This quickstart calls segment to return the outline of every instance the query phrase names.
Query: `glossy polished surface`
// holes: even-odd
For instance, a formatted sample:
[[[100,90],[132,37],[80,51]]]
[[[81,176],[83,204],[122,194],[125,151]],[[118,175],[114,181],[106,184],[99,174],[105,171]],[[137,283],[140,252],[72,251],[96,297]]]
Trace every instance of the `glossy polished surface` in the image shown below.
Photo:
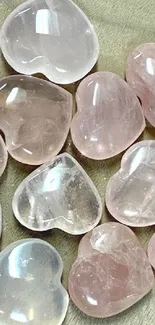
[[[2,137],[0,135],[0,176],[2,175],[6,167],[8,158],[8,155],[5,143],[4,142]]]
[[[91,316],[103,318],[118,314],[131,306],[138,301],[150,291],[154,285],[154,276],[150,265],[146,255],[138,239],[135,235],[129,228],[118,223],[109,222],[95,228],[92,232],[85,235],[81,241],[79,248],[78,257],[71,269],[69,277],[69,290],[71,298],[77,307],[85,313]]]
[[[0,41],[3,54],[8,63],[17,71],[24,74],[34,74],[38,72],[43,73],[47,78],[56,83],[66,84],[74,82],[85,76],[92,68],[97,61],[99,50],[98,40],[92,25],[85,14],[70,0],[34,0],[25,2],[14,10],[7,18],[2,27]]]
[[[68,134],[72,116],[72,97],[70,93],[63,89],[49,82],[36,78],[28,76],[18,76],[10,76],[0,80],[0,129],[4,132],[6,140],[6,145],[9,152],[12,157],[20,162],[32,165],[39,165],[52,159],[62,149]]]
[[[93,229],[100,221],[102,214],[102,202],[97,190],[92,182],[84,170],[73,157],[65,153],[64,153],[54,158],[50,164],[43,165],[30,174],[19,186],[14,195],[12,205],[15,216],[20,223],[31,230],[41,231],[54,228],[58,228],[68,233],[76,235],[82,234]]]
[[[67,311],[69,299],[66,291],[61,284],[61,279],[63,267],[62,259],[54,247],[43,241],[38,239],[28,239],[15,242],[9,246],[0,253],[0,320],[0,324],[7,325],[25,325],[61,325],[65,317]]]
[[[126,75],[127,81],[133,89],[136,95],[140,98],[142,105],[144,113],[148,121],[155,127],[155,90],[154,86],[155,82],[155,43],[150,43],[146,44],[143,44],[138,47],[129,55],[127,63]]]
[[[130,148],[124,155],[122,159],[121,166],[120,170],[111,178],[107,186],[106,193],[106,204],[109,211],[115,219],[127,225],[135,227],[142,227],[151,225],[155,224],[155,155],[155,140],[145,140],[137,143]]]
[[[110,72],[98,72],[89,76],[82,81],[77,91],[77,102],[78,110],[72,121],[71,132],[73,142],[77,149],[85,156],[97,160],[109,158],[118,154],[127,148],[135,141],[145,128],[145,121],[140,104],[134,93],[127,83],[118,76]]]

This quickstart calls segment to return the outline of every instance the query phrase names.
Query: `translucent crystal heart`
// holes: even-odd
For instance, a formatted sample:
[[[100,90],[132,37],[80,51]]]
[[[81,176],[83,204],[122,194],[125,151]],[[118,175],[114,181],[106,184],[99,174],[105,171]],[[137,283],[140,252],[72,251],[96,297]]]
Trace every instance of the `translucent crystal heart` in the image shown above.
[[[155,127],[155,91],[154,87],[155,81],[155,43],[150,43],[146,44],[143,44],[137,47],[129,56],[127,61],[126,76],[127,81],[131,86],[138,97],[140,98],[142,105],[144,113],[148,121]]]
[[[102,202],[97,190],[87,174],[74,158],[66,153],[63,153],[52,160],[54,161],[40,167],[30,174],[19,186],[14,194],[12,206],[15,216],[20,223],[31,230],[41,231],[54,228],[58,228],[68,233],[76,235],[85,233],[95,227],[100,221],[102,213]]]
[[[25,2],[14,10],[8,17],[4,23],[1,30],[0,41],[2,51],[5,58],[10,65],[17,71],[21,73],[30,75],[39,72],[47,76],[47,78],[56,83],[66,84],[74,82],[85,76],[92,68],[97,61],[99,50],[98,40],[92,25],[86,16],[72,0],[33,0]]]
[[[155,140],[145,140],[137,143],[130,148],[124,155],[122,159],[121,166],[120,170],[111,178],[107,186],[106,193],[106,204],[109,211],[115,219],[127,225],[135,227],[141,227],[153,225],[155,224],[155,155]]]
[[[121,152],[131,145],[135,141],[145,128],[145,121],[139,101],[132,90],[127,83],[118,76],[110,72],[98,72],[89,76],[82,81],[77,91],[77,102],[78,110],[72,121],[71,128],[72,140],[78,150],[85,156],[97,160],[109,158]]]
[[[114,223],[110,222],[99,226],[89,233],[84,236],[79,246],[78,258],[76,260],[71,269],[69,277],[69,289],[70,295],[73,301],[78,308],[90,316],[104,318],[120,313],[130,307],[146,295],[154,286],[154,276],[150,265],[146,255],[138,239],[135,235],[129,228],[118,223]]]
[[[2,175],[6,167],[8,158],[8,155],[6,147],[2,137],[0,135],[0,176]]]
[[[48,243],[38,239],[19,240],[9,246],[0,253],[0,289],[1,293],[0,298],[0,324],[7,325],[19,324],[36,325],[61,325],[66,315],[69,300],[67,292],[63,287],[61,283],[61,278],[63,267],[63,263],[61,258],[57,251],[50,245]]]
[[[72,95],[65,90],[47,81],[28,76],[18,76],[10,76],[0,80],[0,129],[4,132],[6,139],[6,145],[9,152],[12,157],[20,162],[32,165],[38,165],[48,161],[57,154],[62,148],[66,139],[68,134],[72,116]]]

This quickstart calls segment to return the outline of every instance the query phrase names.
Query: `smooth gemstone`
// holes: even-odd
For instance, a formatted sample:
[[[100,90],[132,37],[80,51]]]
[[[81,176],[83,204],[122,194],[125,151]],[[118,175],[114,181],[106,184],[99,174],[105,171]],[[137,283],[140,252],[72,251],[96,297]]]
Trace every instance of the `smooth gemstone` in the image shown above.
[[[150,263],[155,270],[155,235],[154,233],[150,240],[148,244],[148,256]]]
[[[66,84],[74,82],[84,77],[94,66],[98,58],[99,50],[99,46],[97,37],[93,27],[87,17],[77,5],[72,0],[34,0],[25,2],[14,10],[8,17],[4,23],[1,30],[0,41],[2,51],[4,56],[7,61],[14,69],[20,73],[31,75],[39,72],[44,74],[47,78],[56,83],[62,84]]]
[[[7,164],[8,156],[7,149],[2,137],[0,135],[0,175],[1,177],[5,169]],[[1,124],[1,120],[0,122]]]
[[[89,76],[82,81],[77,91],[77,102],[78,110],[72,121],[71,128],[71,133],[73,142],[76,147],[83,155],[96,160],[105,159],[109,158],[118,154],[127,148],[135,141],[145,128],[145,121],[139,101],[130,87],[125,81],[118,76],[110,72],[98,72]]]
[[[50,160],[59,153],[63,146],[67,137],[69,131],[72,115],[72,97],[70,93],[60,87],[41,79],[28,76],[18,76],[9,76],[0,80],[0,129],[4,132],[6,140],[6,145],[9,152],[12,157],[20,162],[32,165],[38,165],[46,162]]]
[[[125,153],[122,159],[121,166],[120,170],[109,180],[106,191],[106,204],[108,209],[112,216],[120,222],[130,226],[137,227],[141,227],[153,225],[155,224],[155,155],[155,140],[145,140],[147,141],[142,141],[135,144]]]
[[[0,304],[1,308],[0,317],[0,324],[7,325],[19,324],[36,325],[61,325],[65,317],[68,307],[69,300],[67,292],[61,284],[61,279],[63,267],[63,263],[59,254],[55,249],[55,248],[46,242],[38,239],[25,239],[13,243],[2,251],[0,254]]]
[[[138,239],[131,229],[118,223],[109,222],[97,227],[91,232],[84,236],[79,246],[78,256],[70,271],[69,280],[69,292],[73,301],[78,308],[86,314],[95,317],[103,318],[115,315],[125,310],[130,307],[146,295],[154,286],[154,276],[150,265],[146,255]]]
[[[12,205],[15,216],[20,223],[30,229],[37,231],[42,231],[54,228],[58,228],[68,233],[76,235],[85,233],[93,229],[100,221],[102,214],[102,203],[98,192],[91,180],[84,170],[74,158],[67,153],[63,153],[53,159],[50,163],[43,165],[30,174],[18,187],[14,195]]]
[[[2,208],[0,204],[0,238],[2,234]]]
[[[155,127],[155,91],[154,87],[155,81],[155,43],[149,43],[147,44],[143,44],[136,48],[129,56],[127,61],[126,76],[127,81],[133,89],[136,95],[140,98],[142,105],[144,113],[148,121]]]

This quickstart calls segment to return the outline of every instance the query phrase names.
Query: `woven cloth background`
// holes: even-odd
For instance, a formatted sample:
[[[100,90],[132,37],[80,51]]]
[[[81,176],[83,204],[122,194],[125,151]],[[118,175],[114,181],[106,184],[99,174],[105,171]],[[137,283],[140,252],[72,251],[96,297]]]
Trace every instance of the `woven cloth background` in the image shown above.
[[[155,4],[154,0],[74,0],[88,16],[94,25],[99,38],[100,48],[99,60],[95,70],[108,70],[116,73],[123,77],[128,53],[138,45],[145,42],[155,41]],[[74,237],[57,230],[47,232],[39,235],[29,231],[20,226],[13,216],[11,206],[12,197],[17,186],[34,168],[26,166],[16,162],[9,156],[9,162],[6,170],[0,181],[0,200],[3,210],[3,233],[1,243],[1,249],[14,241],[24,238],[35,237],[39,237],[54,245],[61,255],[64,262],[63,284],[67,289],[67,283],[68,273],[71,266],[76,257],[80,237]],[[151,325],[155,324],[155,314],[154,310],[155,302],[155,290],[134,306],[120,315],[107,319],[101,320],[88,317],[75,308],[71,302],[69,308],[64,324],[65,325],[145,325],[143,324]],[[121,156],[104,162],[97,162],[81,157],[73,150],[70,137],[68,137],[67,143],[63,149],[71,153],[82,165],[94,182],[100,193],[103,200],[104,198],[105,187],[110,176],[119,168]],[[0,24],[2,24],[7,15],[19,4],[23,2],[22,0],[0,0]],[[136,233],[144,247],[147,248],[147,243],[155,228],[136,229]],[[15,73],[4,60],[1,54],[0,59],[0,77]],[[155,134],[153,128],[148,128],[141,137],[141,139],[155,139]],[[74,84],[66,87],[74,96],[78,84]],[[104,210],[102,222],[112,220]]]

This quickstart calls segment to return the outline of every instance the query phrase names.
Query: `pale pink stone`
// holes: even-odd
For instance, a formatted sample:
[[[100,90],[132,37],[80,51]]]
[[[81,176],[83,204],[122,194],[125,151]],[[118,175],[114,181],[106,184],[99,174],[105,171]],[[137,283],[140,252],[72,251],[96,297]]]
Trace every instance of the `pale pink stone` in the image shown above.
[[[69,131],[72,115],[72,95],[64,89],[49,82],[41,79],[28,76],[9,76],[0,80],[0,129],[4,132],[6,140],[6,145],[9,152],[12,157],[20,162],[32,165],[38,165],[49,161],[59,153],[63,146],[67,137]]]
[[[126,75],[127,82],[131,85],[136,95],[140,98],[142,105],[144,113],[148,121],[155,127],[155,86],[154,88],[155,80],[155,43],[149,43],[147,44],[143,44],[136,48],[133,53],[129,55],[127,62]]]
[[[82,81],[77,91],[77,101],[78,111],[73,119],[71,127],[71,133],[73,142],[77,149],[85,156],[97,160],[109,158],[118,154],[127,148],[135,141],[145,128],[145,121],[139,101],[132,90],[126,82],[118,76],[110,72],[98,72],[89,76]]]
[[[31,75],[38,72],[44,74],[47,78],[56,83],[66,84],[74,82],[84,77],[93,67],[98,59],[99,49],[98,39],[92,24],[82,10],[71,0],[33,0],[23,1],[21,0],[22,4],[17,7],[6,19],[1,29],[0,36],[0,43],[3,54],[8,63],[19,73]],[[13,8],[17,2],[11,2],[11,8]]]
[[[2,175],[6,167],[8,158],[8,155],[6,147],[2,137],[0,135],[0,176]]]
[[[154,233],[150,240],[148,244],[148,257],[151,264],[154,269],[155,269],[155,235]]]
[[[125,226],[118,223],[114,223],[110,222],[97,227],[91,232],[84,236],[80,243],[78,257],[71,269],[69,277],[69,289],[70,295],[73,301],[78,308],[85,313],[91,316],[103,318],[117,314],[127,309],[146,295],[154,286],[154,276],[150,265],[146,255],[138,239],[132,231],[132,230]]]
[[[122,159],[121,166],[120,170],[116,174],[112,176],[108,183],[106,191],[106,204],[108,209],[112,216],[120,222],[130,226],[137,227],[141,227],[153,225],[155,224],[155,140],[147,140],[145,141],[141,141],[135,144],[127,150]]]

